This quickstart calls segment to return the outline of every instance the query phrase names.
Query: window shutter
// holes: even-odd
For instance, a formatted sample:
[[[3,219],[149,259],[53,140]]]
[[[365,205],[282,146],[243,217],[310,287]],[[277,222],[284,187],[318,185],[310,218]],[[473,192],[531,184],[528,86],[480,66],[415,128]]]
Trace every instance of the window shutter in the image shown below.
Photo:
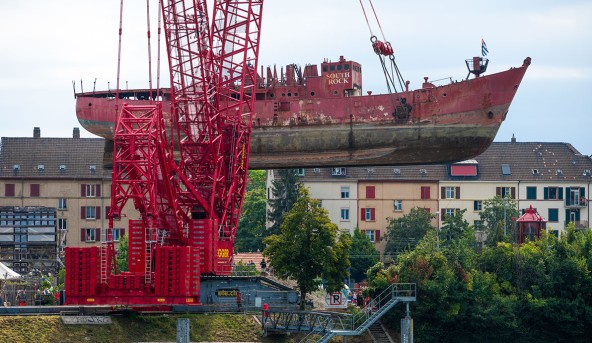
[[[425,187],[425,198],[423,199],[430,199],[431,195],[430,197],[430,189],[432,189],[428,186],[429,187]]]
[[[81,184],[81,197],[85,197],[86,195],[86,184]]]
[[[124,235],[125,237],[125,229],[120,229],[120,237],[121,239]]]
[[[460,199],[460,187],[456,187],[455,193],[456,193],[455,195],[456,199]]]
[[[38,184],[31,184],[30,187],[30,196],[33,197],[39,197],[40,195],[40,185]]]
[[[96,195],[97,197],[101,197],[101,186],[100,184],[96,184]]]
[[[512,199],[516,199],[516,191],[515,187],[511,187],[511,195]]]
[[[425,210],[429,213],[431,213],[431,208],[425,208]]]
[[[85,206],[81,206],[81,217],[79,218],[84,219],[86,219],[86,215],[85,210],[86,212],[86,208]]]
[[[565,212],[565,224],[568,224],[570,222],[571,218],[570,213],[572,212],[568,209],[566,209]]]
[[[374,199],[375,197],[375,186],[366,186],[366,198],[370,199]]]
[[[370,211],[371,211],[370,216],[371,216],[371,220],[374,221],[375,219],[375,208],[371,208]]]
[[[365,214],[366,210],[365,208],[361,208],[361,213],[360,218],[361,216],[361,221],[365,221],[366,220],[366,216]]]
[[[548,187],[544,187],[544,198],[546,201],[549,197],[549,194]]]
[[[570,191],[571,191],[570,187],[566,187],[566,195],[567,193],[566,200],[566,206],[570,206],[571,204],[571,200]],[[561,187],[560,189],[562,189]]]
[[[563,188],[559,187],[558,190],[559,188],[559,200],[563,200]]]
[[[15,196],[15,184],[5,184],[5,196],[7,197],[11,197]]]
[[[444,221],[446,218],[446,209],[443,208],[441,211],[441,221]]]
[[[375,230],[375,242],[376,242],[380,241],[380,230]]]
[[[501,187],[496,187],[496,195],[501,197]]]
[[[81,234],[80,238],[81,242],[85,242],[86,240],[86,229],[80,229]]]
[[[441,187],[441,199],[445,199],[446,193],[445,187]]]
[[[575,219],[578,223],[580,220],[580,211],[579,208],[576,212],[575,210]]]
[[[95,219],[101,219],[101,207],[97,206],[96,208],[96,212]]]
[[[100,237],[101,232],[100,228],[96,228],[95,231],[95,241],[100,242],[101,240],[101,235]]]

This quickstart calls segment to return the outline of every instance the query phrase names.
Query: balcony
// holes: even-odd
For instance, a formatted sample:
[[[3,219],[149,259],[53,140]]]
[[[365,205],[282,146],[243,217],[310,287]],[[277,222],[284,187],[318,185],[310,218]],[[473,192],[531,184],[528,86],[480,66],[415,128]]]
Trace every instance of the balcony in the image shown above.
[[[570,198],[566,199],[565,203],[565,207],[569,209],[570,208],[586,208],[588,205],[588,201],[589,200],[584,197],[581,197],[577,198]]]

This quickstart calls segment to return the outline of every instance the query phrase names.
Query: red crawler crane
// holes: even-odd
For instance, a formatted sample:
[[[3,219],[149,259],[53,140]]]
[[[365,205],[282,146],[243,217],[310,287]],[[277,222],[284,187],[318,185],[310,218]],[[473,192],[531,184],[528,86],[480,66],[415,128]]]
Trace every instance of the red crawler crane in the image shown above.
[[[199,304],[199,276],[203,274],[226,275],[230,273],[234,240],[247,179],[248,159],[257,65],[263,0],[215,0],[210,27],[206,0],[160,0],[170,69],[172,122],[165,126],[161,104],[146,106],[123,105],[116,128],[111,201],[107,241],[102,247],[82,248],[66,248],[66,291],[68,304]],[[129,221],[129,272],[117,273],[111,230],[128,200],[132,200],[142,219]],[[174,155],[175,145],[179,151],[179,156]],[[166,126],[173,128],[167,135]]]

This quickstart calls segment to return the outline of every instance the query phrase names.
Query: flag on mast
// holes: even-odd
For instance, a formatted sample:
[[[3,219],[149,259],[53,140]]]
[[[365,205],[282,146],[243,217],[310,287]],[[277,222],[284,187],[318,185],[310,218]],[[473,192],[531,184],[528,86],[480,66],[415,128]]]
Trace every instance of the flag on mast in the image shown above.
[[[485,42],[483,38],[482,39],[482,56],[486,56],[488,54],[488,50]]]

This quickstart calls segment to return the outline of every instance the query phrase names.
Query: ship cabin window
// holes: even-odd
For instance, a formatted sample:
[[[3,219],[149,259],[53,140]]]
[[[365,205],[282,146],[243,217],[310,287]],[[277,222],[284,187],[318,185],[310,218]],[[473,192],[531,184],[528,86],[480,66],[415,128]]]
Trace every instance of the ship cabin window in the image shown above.
[[[322,71],[325,72],[329,71],[328,70],[328,65],[327,67],[326,65],[322,67]]]
[[[346,71],[350,69],[350,65],[349,64],[345,64],[347,65],[344,65],[344,70],[346,70]]]
[[[265,97],[266,93],[264,92],[260,92],[256,93],[256,97],[255,100],[265,100]]]
[[[337,65],[337,70],[340,71],[342,70],[342,65]]]
[[[331,70],[329,71],[335,71],[335,66],[333,65],[331,65],[329,69]]]

